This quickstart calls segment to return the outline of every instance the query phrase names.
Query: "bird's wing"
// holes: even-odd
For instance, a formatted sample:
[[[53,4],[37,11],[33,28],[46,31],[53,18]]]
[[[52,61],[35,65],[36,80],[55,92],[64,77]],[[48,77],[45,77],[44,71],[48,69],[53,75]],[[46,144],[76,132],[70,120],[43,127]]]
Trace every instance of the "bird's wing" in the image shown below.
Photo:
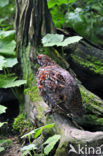
[[[39,71],[38,76],[39,82],[37,82],[41,85],[39,86],[42,86],[40,90],[41,90],[42,96],[44,96],[44,98],[43,98],[46,103],[50,103],[53,106],[55,106],[59,108],[60,109],[66,110],[65,106],[62,104],[64,103],[66,99],[66,95],[64,94],[63,93],[64,88],[65,90],[65,85],[66,83],[64,78],[61,73],[57,70],[53,69],[55,70],[48,69],[48,71],[46,67],[46,70]]]

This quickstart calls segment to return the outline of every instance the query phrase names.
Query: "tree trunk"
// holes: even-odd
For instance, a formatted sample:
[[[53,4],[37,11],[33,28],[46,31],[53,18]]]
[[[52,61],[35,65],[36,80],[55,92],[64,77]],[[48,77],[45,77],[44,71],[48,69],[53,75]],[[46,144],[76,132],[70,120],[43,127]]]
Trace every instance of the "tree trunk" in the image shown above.
[[[64,156],[68,155],[68,141],[69,141],[74,144],[75,148],[77,146],[78,142],[84,146],[86,142],[90,143],[90,146],[95,146],[93,147],[99,146],[101,145],[101,141],[103,141],[103,132],[97,132],[93,133],[83,130],[79,130],[73,126],[71,122],[60,115],[56,114],[47,117],[47,119],[44,115],[44,112],[47,106],[46,105],[40,98],[38,94],[37,89],[35,86],[36,84],[34,76],[34,72],[36,72],[36,68],[35,58],[38,53],[42,51],[44,52],[44,49],[41,48],[41,39],[43,34],[43,36],[47,33],[54,33],[55,29],[51,19],[51,16],[48,9],[46,0],[16,0],[16,12],[15,27],[16,31],[17,53],[17,57],[20,65],[21,73],[23,74],[23,78],[27,79],[28,81],[29,88],[25,90],[25,103],[25,110],[32,121],[37,120],[39,125],[40,124],[46,124],[51,122],[55,122],[56,127],[55,132],[61,134],[62,138],[60,142],[59,146],[56,152],[56,156],[58,155],[59,156],[63,155]],[[101,109],[101,105],[103,105],[103,103],[100,98],[96,97],[96,96],[89,92],[84,88],[80,86],[81,90],[81,93],[84,99],[83,100],[84,106],[86,102],[88,107],[87,112],[89,112],[93,115],[96,115],[95,114],[100,117],[102,116],[103,109]],[[63,64],[61,65],[65,64],[65,67],[68,68],[68,66],[67,62],[63,59],[61,57],[58,52],[52,49],[53,50],[50,54],[55,58],[56,57],[58,63],[58,61]],[[98,122],[98,118],[96,118],[96,125],[94,125],[95,127],[98,123],[98,127],[103,125],[101,121],[102,121],[102,117]],[[82,122],[81,125],[85,124],[88,124],[88,118],[84,118],[83,124]],[[91,125],[93,120],[95,124],[95,121],[94,116],[90,117],[90,123]]]
[[[31,67],[34,66],[35,62],[34,60],[35,60],[36,55],[39,51],[39,47],[40,49],[42,35],[44,35],[47,33],[54,33],[55,31],[54,25],[53,25],[52,21],[51,16],[48,9],[46,0],[16,0],[16,12],[15,25],[16,33],[17,51],[17,57],[19,61],[19,64],[21,64],[21,68],[23,73],[23,75],[27,80],[30,76],[31,78],[32,72]]]

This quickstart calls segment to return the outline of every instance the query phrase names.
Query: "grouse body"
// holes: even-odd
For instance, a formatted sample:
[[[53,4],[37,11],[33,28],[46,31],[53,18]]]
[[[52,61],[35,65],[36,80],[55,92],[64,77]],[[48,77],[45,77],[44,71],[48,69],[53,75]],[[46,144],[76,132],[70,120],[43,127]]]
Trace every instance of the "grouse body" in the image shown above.
[[[79,117],[83,115],[83,111],[82,102],[80,91],[78,86],[75,80],[70,74],[70,73],[61,67],[53,60],[49,57],[45,55],[42,54],[38,56],[37,57],[38,62],[41,66],[37,73],[37,86],[39,90],[40,94],[45,102],[46,103],[48,104],[52,111],[56,111],[59,113],[68,114],[72,114],[72,116]]]

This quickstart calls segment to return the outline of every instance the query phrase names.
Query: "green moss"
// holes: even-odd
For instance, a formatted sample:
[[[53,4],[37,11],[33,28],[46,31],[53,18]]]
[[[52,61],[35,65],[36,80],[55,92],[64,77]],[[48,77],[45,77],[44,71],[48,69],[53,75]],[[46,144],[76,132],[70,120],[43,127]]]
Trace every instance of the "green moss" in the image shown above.
[[[31,101],[34,102],[38,102],[42,100],[42,97],[41,99],[40,95],[38,91],[38,89],[35,85],[34,87],[25,89],[24,92],[25,94],[29,95]],[[42,118],[42,117],[44,113],[42,108],[43,107],[38,104],[36,106],[36,108],[38,113],[37,116],[38,119]]]
[[[85,68],[89,68],[90,71],[91,69],[91,71],[96,73],[97,74],[103,74],[103,63],[101,61],[97,60],[97,58],[96,57],[86,56],[88,57],[84,59],[79,56],[72,54],[71,55],[71,56],[74,62],[81,65]]]
[[[33,86],[35,87],[25,89],[24,92],[24,93],[29,95],[30,96],[30,100],[33,102],[41,101],[41,98],[39,94],[38,90],[36,86]]]
[[[27,118],[26,120],[26,115],[22,114],[19,114],[14,120],[13,126],[13,130],[20,133],[21,135],[23,131],[26,130],[28,132],[33,129],[33,125]]]
[[[22,103],[19,105],[19,109],[20,113],[22,113],[24,109],[24,105]]]
[[[81,120],[80,118],[77,122],[82,126],[88,127],[89,126],[90,128],[90,125],[93,130],[96,130],[97,127],[98,131],[100,128],[100,131],[103,126],[103,120],[102,116],[103,112],[103,103],[101,99],[97,96],[90,92],[80,85],[79,85],[82,98],[82,101],[86,111],[85,114]]]
[[[42,108],[42,106],[38,105],[36,105],[37,113],[38,111],[37,117],[39,120],[44,116],[44,112]]]
[[[79,124],[83,126],[84,124],[85,126],[86,127],[91,126],[93,130],[94,128],[94,130],[97,129],[99,126],[100,130],[102,128],[103,130],[103,118],[100,118],[94,115],[89,114],[87,115],[83,115],[85,116],[81,119],[83,120],[79,120]]]
[[[33,70],[32,69],[32,65],[34,68],[34,64],[33,64],[31,60],[30,62],[30,52],[31,48],[30,47],[30,42],[26,48],[25,47],[25,46],[21,48],[19,54],[20,52],[20,58],[22,58],[21,61],[21,67],[23,71],[23,79],[27,80],[27,85],[26,83],[25,87],[26,85],[30,87],[35,83],[35,79]]]
[[[103,113],[103,109],[102,104],[103,104],[99,97],[98,97],[92,93],[88,91],[84,88],[81,86],[80,85],[80,90],[82,98],[83,104],[86,109],[87,112],[93,113],[99,115],[101,115]]]

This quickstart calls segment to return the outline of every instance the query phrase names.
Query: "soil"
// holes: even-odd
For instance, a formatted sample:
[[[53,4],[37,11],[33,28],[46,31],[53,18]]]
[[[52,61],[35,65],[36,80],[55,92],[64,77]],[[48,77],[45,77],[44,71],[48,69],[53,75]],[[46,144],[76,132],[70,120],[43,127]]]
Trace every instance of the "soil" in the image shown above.
[[[12,137],[8,138],[9,139],[13,142],[9,145],[6,145],[5,148],[5,152],[4,150],[1,154],[0,152],[0,156],[21,156],[22,152],[21,154],[20,148],[21,150],[21,144],[20,146],[19,140],[17,136]]]
[[[1,99],[0,100],[0,104],[1,104],[7,107],[6,113],[1,114],[0,117],[0,122],[8,122],[8,124],[5,124],[0,130],[0,139],[4,138],[7,139],[11,140],[11,144],[6,144],[4,145],[5,149],[5,151],[1,152],[0,151],[0,156],[21,156],[21,154],[22,154],[20,150],[22,146],[20,143],[19,135],[18,137],[17,134],[12,132],[12,124],[14,120],[14,119],[19,113],[19,105],[18,101],[13,94],[10,89],[0,89],[0,95]]]

